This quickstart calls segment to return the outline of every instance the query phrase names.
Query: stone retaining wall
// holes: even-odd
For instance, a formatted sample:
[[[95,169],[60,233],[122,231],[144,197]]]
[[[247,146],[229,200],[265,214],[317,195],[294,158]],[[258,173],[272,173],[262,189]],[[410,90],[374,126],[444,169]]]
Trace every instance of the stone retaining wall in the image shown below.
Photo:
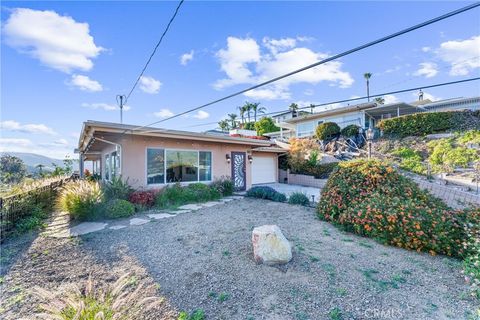
[[[418,184],[420,188],[427,190],[435,196],[441,199],[448,205],[453,208],[460,209],[473,206],[477,206],[480,207],[480,195],[469,192],[462,191],[449,186],[442,185],[438,183],[429,181],[418,177],[413,177],[413,180]]]

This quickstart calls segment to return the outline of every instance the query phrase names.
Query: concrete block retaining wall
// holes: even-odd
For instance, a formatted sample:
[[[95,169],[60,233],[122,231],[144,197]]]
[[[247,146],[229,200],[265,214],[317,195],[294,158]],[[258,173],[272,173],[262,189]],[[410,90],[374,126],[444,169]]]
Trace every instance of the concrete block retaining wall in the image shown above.
[[[327,179],[317,179],[313,176],[297,174],[293,174],[288,170],[279,170],[279,182],[284,183],[286,177],[287,179],[287,183],[290,184],[305,186],[319,188],[321,189],[325,186]]]

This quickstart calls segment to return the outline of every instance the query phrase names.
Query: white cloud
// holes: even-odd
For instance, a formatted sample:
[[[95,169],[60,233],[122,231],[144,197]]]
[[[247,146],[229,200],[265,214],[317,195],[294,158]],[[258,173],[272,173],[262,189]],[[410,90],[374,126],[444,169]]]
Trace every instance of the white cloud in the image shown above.
[[[387,104],[400,102],[400,99],[394,95],[385,95],[384,97],[383,95],[384,103]]]
[[[0,138],[0,152],[17,152],[34,153],[43,155],[54,158],[61,159],[68,155],[75,160],[75,155],[73,155],[73,148],[67,144],[64,143],[63,139],[57,140],[52,142],[38,143],[33,143],[30,139],[8,138]]]
[[[303,93],[305,95],[310,96],[314,95],[314,90],[310,89],[306,89]]]
[[[435,76],[438,72],[438,67],[436,63],[430,62],[419,63],[419,69],[415,72],[412,74],[415,76],[423,76],[426,78],[430,78]]]
[[[174,113],[168,109],[162,109],[158,112],[155,112],[154,115],[155,117],[162,118],[167,118],[175,115],[174,114]]]
[[[151,94],[157,94],[159,91],[162,84],[161,82],[149,76],[142,76],[140,79],[140,88],[143,92]]]
[[[6,37],[6,43],[20,52],[28,54],[47,66],[68,73],[74,70],[89,71],[93,66],[92,59],[98,56],[103,49],[94,43],[94,39],[90,34],[88,23],[80,23],[75,21],[72,17],[66,16],[62,16],[53,11],[42,11],[25,8],[15,8],[12,12],[8,19],[3,26],[2,30]]]
[[[96,109],[101,109],[105,111],[112,111],[119,110],[119,109],[118,105],[113,104],[101,103],[82,103],[81,106],[85,108]],[[124,111],[128,111],[132,108],[130,106],[126,105],[124,105],[123,108]]]
[[[211,115],[207,112],[202,110],[200,110],[194,115],[193,116],[194,118],[201,119],[206,119]]]
[[[7,121],[0,122],[0,127],[2,130],[9,131],[26,133],[33,134],[39,134],[56,135],[56,132],[52,129],[43,124],[22,124],[16,121],[11,120],[7,120]]]
[[[221,70],[226,73],[227,78],[218,80],[214,85],[215,89],[220,89],[239,84],[255,84],[281,75],[303,67],[328,57],[326,53],[316,52],[304,47],[295,47],[300,40],[291,38],[277,39],[263,38],[262,45],[268,50],[262,50],[255,39],[249,38],[244,39],[232,37],[227,38],[227,48],[219,50],[216,55],[221,65]],[[259,89],[245,93],[248,97],[267,100],[280,99],[289,99],[291,95],[289,88],[291,84],[300,83],[307,83],[314,84],[325,81],[343,88],[350,87],[354,81],[349,73],[341,70],[342,62],[334,61],[307,70],[277,82],[270,87]]]
[[[423,99],[426,100],[428,99],[429,100],[433,102],[436,101],[442,100],[443,98],[435,96],[429,93],[425,92],[423,92]],[[418,92],[415,92],[411,94],[414,97],[415,101],[418,100]]]
[[[440,47],[436,52],[439,58],[446,62],[451,64],[451,68],[449,74],[453,76],[468,75],[473,70],[480,67],[480,34],[479,36],[475,36],[469,39],[454,41],[454,40],[441,43]]]
[[[426,46],[421,48],[422,52],[427,52],[431,51],[431,47]]]
[[[90,79],[88,76],[80,75],[72,75],[71,79],[69,83],[69,84],[78,88],[83,91],[94,92],[96,92],[103,91],[103,87],[98,81]]]
[[[192,50],[188,53],[184,53],[180,58],[180,62],[182,65],[186,65],[191,61],[193,60],[194,56],[194,50]]]

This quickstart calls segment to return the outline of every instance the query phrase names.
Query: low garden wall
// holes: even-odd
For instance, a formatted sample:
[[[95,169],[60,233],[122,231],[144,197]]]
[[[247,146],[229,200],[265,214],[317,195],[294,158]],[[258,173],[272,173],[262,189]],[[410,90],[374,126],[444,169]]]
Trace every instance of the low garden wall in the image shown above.
[[[285,183],[305,186],[319,188],[323,188],[325,185],[328,179],[318,179],[313,176],[307,175],[298,174],[294,174],[290,173],[290,170],[279,170],[279,182],[281,183]],[[285,182],[285,178],[287,179]]]

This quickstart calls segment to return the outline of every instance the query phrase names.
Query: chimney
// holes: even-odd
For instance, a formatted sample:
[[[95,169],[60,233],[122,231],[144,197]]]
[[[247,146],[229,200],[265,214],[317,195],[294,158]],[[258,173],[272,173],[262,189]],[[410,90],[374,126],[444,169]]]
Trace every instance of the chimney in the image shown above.
[[[418,97],[419,101],[423,101],[423,96],[424,94],[422,90],[420,88],[419,94],[418,92]]]

